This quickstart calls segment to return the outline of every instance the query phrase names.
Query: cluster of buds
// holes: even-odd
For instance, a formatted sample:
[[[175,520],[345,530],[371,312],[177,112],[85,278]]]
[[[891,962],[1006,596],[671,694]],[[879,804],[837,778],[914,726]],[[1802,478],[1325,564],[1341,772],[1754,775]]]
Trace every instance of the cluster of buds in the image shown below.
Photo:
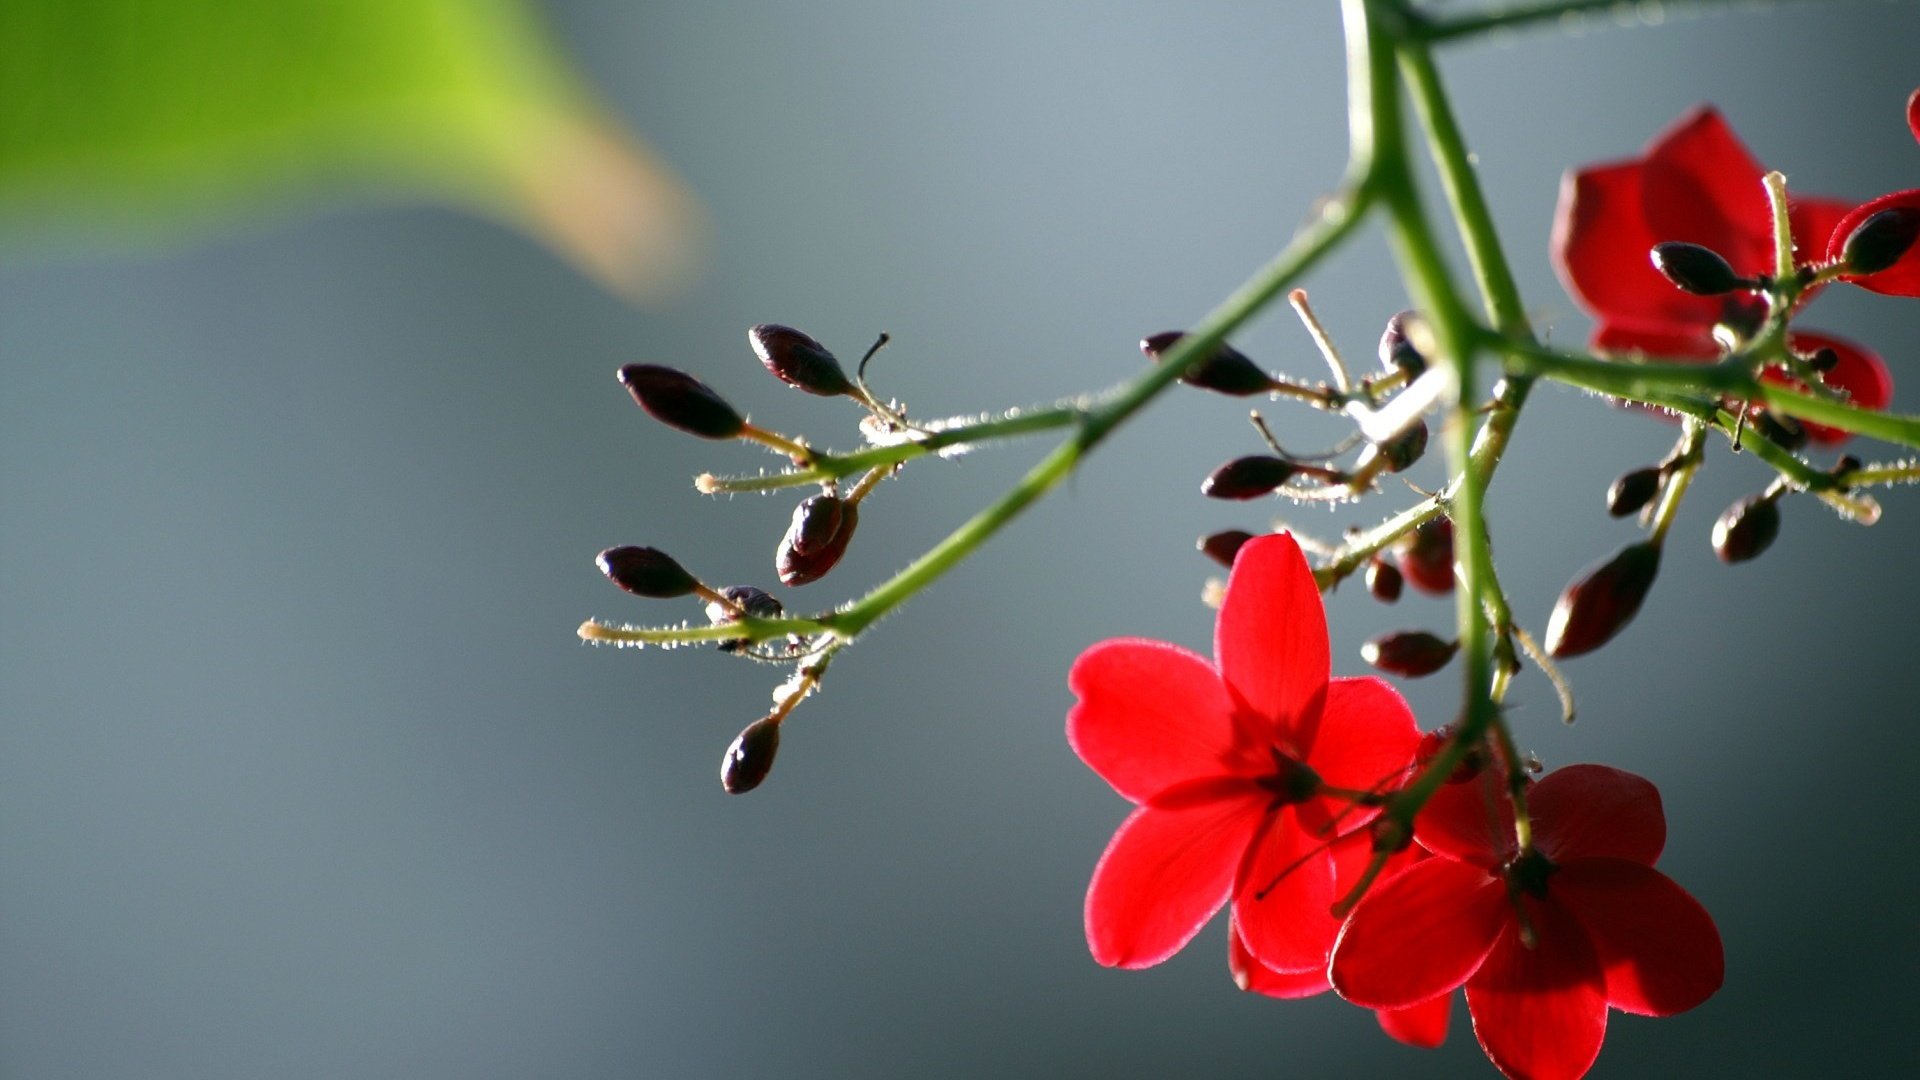
[[[782,619],[786,611],[780,600],[756,585],[707,585],[673,558],[655,548],[625,545],[601,551],[596,561],[603,575],[626,592],[650,599],[694,598],[701,601],[710,627],[739,626],[741,635],[716,641],[720,651],[757,660],[798,663],[796,673],[776,694],[776,708],[741,731],[724,753],[720,777],[727,793],[752,790],[767,776],[779,747],[781,726],[796,705],[814,690],[835,642],[830,634],[790,635],[770,641],[755,636],[751,622]],[[798,469],[814,465],[818,457],[805,442],[755,425],[711,387],[686,372],[666,366],[635,363],[621,367],[617,378],[644,412],[672,428],[706,439],[751,441],[784,456]],[[821,580],[843,559],[858,524],[861,502],[892,469],[874,468],[843,493],[834,477],[822,478],[819,491],[799,501],[773,555],[774,572],[781,584],[792,588]],[[867,361],[887,342],[883,334],[852,375],[816,339],[789,327],[762,324],[749,330],[749,346],[766,370],[787,385],[816,396],[850,398],[865,410],[864,432],[893,433],[910,427],[897,405],[881,403],[868,389],[864,376]],[[582,633],[591,640],[603,640],[590,625]]]

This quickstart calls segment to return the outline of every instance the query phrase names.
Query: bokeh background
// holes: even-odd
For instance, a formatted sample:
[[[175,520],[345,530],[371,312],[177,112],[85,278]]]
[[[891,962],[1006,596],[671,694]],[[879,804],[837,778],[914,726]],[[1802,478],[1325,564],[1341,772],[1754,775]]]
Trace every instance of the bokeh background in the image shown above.
[[[847,446],[854,415],[765,378],[745,346],[750,323],[792,322],[848,356],[888,329],[876,382],[926,416],[1037,401],[1112,384],[1139,369],[1138,337],[1196,319],[1279,246],[1341,167],[1344,131],[1337,17],[1333,3],[613,4],[550,0],[534,12],[610,115],[647,138],[707,206],[706,275],[676,296],[630,305],[513,229],[409,197],[258,212],[186,241],[126,250],[45,227],[0,256],[0,1067],[4,1077],[1491,1076],[1457,1004],[1452,1041],[1436,1053],[1400,1047],[1339,1001],[1270,1002],[1233,989],[1220,921],[1158,970],[1114,973],[1087,958],[1080,909],[1090,869],[1126,806],[1064,746],[1065,671],[1088,643],[1128,633],[1208,646],[1197,534],[1265,523],[1267,510],[1202,500],[1198,478],[1255,443],[1235,401],[1172,393],[1042,506],[847,654],[789,727],[778,769],[751,797],[727,798],[714,777],[720,752],[781,676],[707,651],[616,653],[575,641],[583,616],[653,621],[696,614],[613,591],[590,561],[611,543],[657,544],[712,580],[766,583],[793,497],[703,499],[689,478],[769,463],[746,449],[680,437],[636,411],[611,376],[634,359],[689,367],[765,423]],[[1659,783],[1672,829],[1663,867],[1715,912],[1729,953],[1725,990],[1695,1013],[1657,1022],[1615,1015],[1595,1076],[1907,1076],[1917,1062],[1912,771],[1920,746],[1913,630],[1920,501],[1898,489],[1871,530],[1795,498],[1777,546],[1758,563],[1723,568],[1706,547],[1713,516],[1768,476],[1717,442],[1640,620],[1608,650],[1570,663],[1583,718],[1566,730],[1537,674],[1517,684],[1519,737],[1549,764],[1608,761]],[[1919,7],[1830,3],[1701,13],[1640,3],[1633,15],[1448,50],[1443,63],[1533,311],[1560,341],[1586,333],[1545,259],[1557,179],[1568,165],[1627,155],[1697,100],[1717,100],[1758,155],[1805,191],[1863,198],[1920,181],[1900,108],[1919,79]],[[1611,477],[1663,454],[1672,429],[1561,388],[1536,392],[1491,502],[1504,582],[1536,631],[1563,582],[1632,535],[1600,505]],[[874,497],[847,562],[788,602],[825,607],[883,578],[1004,487],[1044,448],[1040,441],[913,468]],[[1372,231],[1308,282],[1325,322],[1360,357],[1403,297]],[[1920,410],[1920,308],[1834,289],[1806,319],[1878,347],[1900,378],[1896,407]],[[1450,604],[1419,597],[1385,609],[1352,587],[1329,598],[1338,673],[1359,673],[1358,643],[1385,628],[1446,625]],[[1318,363],[1292,317],[1275,311],[1236,339],[1271,368],[1312,378]],[[1447,721],[1458,689],[1446,675],[1407,688],[1425,725]],[[1293,524],[1324,536],[1405,503],[1392,493],[1348,516],[1295,510]],[[1276,405],[1282,435],[1307,446],[1329,430]]]

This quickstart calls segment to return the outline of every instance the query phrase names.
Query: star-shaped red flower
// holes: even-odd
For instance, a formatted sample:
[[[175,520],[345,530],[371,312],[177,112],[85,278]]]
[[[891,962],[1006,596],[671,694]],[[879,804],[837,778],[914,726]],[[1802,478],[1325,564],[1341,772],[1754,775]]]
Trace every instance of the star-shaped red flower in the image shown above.
[[[1335,866],[1329,843],[1336,831],[1352,831],[1375,815],[1372,808],[1353,808],[1350,794],[1400,780],[1412,761],[1418,737],[1408,706],[1391,686],[1376,678],[1330,678],[1329,643],[1320,592],[1296,542],[1283,534],[1252,539],[1238,551],[1215,630],[1215,663],[1173,644],[1120,638],[1094,645],[1077,659],[1068,681],[1079,701],[1067,716],[1067,741],[1084,761],[1137,807],[1119,828],[1095,869],[1086,902],[1086,931],[1093,957],[1104,965],[1137,968],[1157,964],[1179,950],[1230,897],[1240,936],[1264,966],[1280,972],[1322,971],[1339,925],[1328,911],[1335,900]]]
[[[1916,244],[1891,266],[1874,274],[1846,278],[1846,280],[1875,292],[1920,298],[1920,244]],[[1845,241],[1858,226],[1874,215],[1883,211],[1902,208],[1920,210],[1920,187],[1887,194],[1859,206],[1844,216],[1836,226],[1827,243],[1829,258],[1839,258]],[[1920,89],[1916,89],[1907,102],[1907,121],[1916,141],[1920,141]]]
[[[1347,1000],[1374,1009],[1400,1009],[1430,1001],[1464,984],[1477,1039],[1497,1067],[1510,1078],[1572,1080],[1584,1074],[1600,1051],[1609,1008],[1660,1017],[1693,1008],[1719,988],[1723,974],[1723,947],[1711,918],[1696,900],[1652,866],[1664,845],[1665,825],[1657,789],[1638,776],[1600,765],[1574,765],[1544,777],[1528,792],[1536,849],[1523,855],[1515,847],[1511,810],[1491,769],[1479,781],[1442,787],[1417,817],[1416,840],[1435,855],[1369,891],[1351,914],[1331,957],[1331,984]]]
[[[1712,329],[1718,323],[1744,324],[1756,319],[1755,302],[1748,296],[1700,296],[1681,291],[1654,267],[1649,253],[1657,243],[1680,241],[1702,245],[1723,255],[1739,276],[1752,277],[1773,272],[1772,215],[1762,182],[1763,170],[1714,108],[1702,106],[1654,138],[1640,158],[1588,167],[1569,174],[1563,183],[1553,229],[1553,263],[1568,291],[1599,322],[1590,344],[1598,352],[1683,360],[1712,360],[1721,354]],[[1804,354],[1831,347],[1840,361],[1824,378],[1862,408],[1881,409],[1891,400],[1892,380],[1880,358],[1863,346],[1829,335],[1794,331],[1790,344]],[[1799,197],[1790,204],[1790,228],[1801,250],[1823,252],[1847,235],[1838,231],[1853,209],[1846,201]],[[1846,434],[1818,425],[1806,425],[1810,437],[1823,444],[1844,441]]]

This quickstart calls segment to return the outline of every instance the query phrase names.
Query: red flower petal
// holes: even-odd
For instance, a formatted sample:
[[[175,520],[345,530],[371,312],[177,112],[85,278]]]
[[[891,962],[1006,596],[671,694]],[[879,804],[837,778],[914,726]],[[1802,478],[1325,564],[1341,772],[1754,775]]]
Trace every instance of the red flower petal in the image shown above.
[[[1479,967],[1511,918],[1504,884],[1483,869],[1443,858],[1421,861],[1389,881],[1376,884],[1353,910],[1333,950],[1330,972],[1333,987],[1345,999],[1370,1008],[1405,1009],[1454,990]]]
[[[1330,671],[1329,641],[1321,596],[1304,556],[1290,534],[1255,537],[1237,552],[1216,626],[1215,651],[1222,678],[1247,710],[1270,723],[1301,757],[1311,748]]]
[[[1809,354],[1823,347],[1833,349],[1839,357],[1839,364],[1824,376],[1824,381],[1830,386],[1846,391],[1850,402],[1862,408],[1883,409],[1892,399],[1892,377],[1885,364],[1877,354],[1863,346],[1838,337],[1817,333],[1796,331],[1791,334],[1791,344],[1797,351]],[[1810,441],[1823,445],[1837,445],[1851,437],[1847,432],[1821,424],[1803,423]],[[1762,374],[1767,381],[1798,387],[1804,385],[1783,372],[1770,368]]]
[[[1449,993],[1407,1008],[1392,1010],[1375,1010],[1378,1023],[1386,1034],[1403,1043],[1426,1049],[1436,1048],[1444,1043],[1448,1031],[1453,994]]]
[[[1554,265],[1566,288],[1587,311],[1605,321],[1622,320],[1707,328],[1718,315],[1717,300],[1683,293],[1660,274],[1651,262],[1650,251],[1657,242],[1675,238],[1653,234],[1642,213],[1643,167],[1637,162],[1597,166],[1566,175],[1556,208],[1551,247]]]
[[[1652,866],[1664,846],[1666,830],[1659,791],[1642,777],[1611,767],[1594,764],[1578,764],[1557,769],[1532,786],[1527,797],[1537,845],[1548,858],[1562,866],[1576,858],[1620,858]]]
[[[1649,144],[1641,186],[1642,217],[1655,242],[1682,241],[1700,244],[1719,252],[1742,275],[1772,273],[1772,213],[1762,180],[1764,171],[1713,107],[1704,105],[1688,113]]]
[[[1231,771],[1234,706],[1212,665],[1203,658],[1169,643],[1134,639],[1116,639],[1093,645],[1075,661],[1067,683],[1080,700],[1067,715],[1067,741],[1081,759],[1130,801],[1142,802],[1175,783],[1192,778]]]
[[[1721,348],[1713,338],[1710,320],[1696,325],[1638,322],[1605,322],[1597,329],[1589,344],[1595,352],[1615,356],[1642,355],[1663,360],[1712,361],[1720,356]]]
[[[1874,274],[1843,279],[1871,291],[1887,295],[1920,296],[1920,244],[1916,244],[1891,266]],[[1920,189],[1910,189],[1881,196],[1855,208],[1834,226],[1826,250],[1829,258],[1838,259],[1848,236],[1869,217],[1884,210],[1906,207],[1920,207]]]
[[[1477,973],[1467,983],[1467,1000],[1477,1040],[1496,1066],[1513,1080],[1574,1080],[1584,1074],[1596,1058],[1604,1038],[1607,1007],[1605,984],[1600,965],[1581,925],[1553,903],[1528,902],[1528,916],[1538,936],[1538,945],[1530,950],[1521,941],[1517,920],[1510,924]]]
[[[1239,989],[1284,999],[1295,999],[1313,996],[1328,990],[1330,985],[1324,968],[1294,973],[1277,972],[1260,963],[1246,947],[1235,920],[1229,934],[1229,969]]]
[[[1261,963],[1279,972],[1323,971],[1340,925],[1329,911],[1335,899],[1333,857],[1321,838],[1309,835],[1292,812],[1279,811],[1264,835],[1257,841],[1244,868],[1233,901],[1234,918],[1244,943]]]
[[[1237,868],[1263,816],[1264,807],[1251,797],[1217,800],[1179,808],[1145,807],[1137,810],[1119,827],[1094,871],[1085,906],[1086,935],[1095,960],[1103,965],[1136,968],[1156,965],[1179,950],[1229,897]]]
[[[1420,737],[1412,712],[1397,690],[1379,677],[1334,678],[1329,685],[1318,736],[1306,762],[1328,785],[1355,790],[1369,790],[1389,785],[1403,776],[1416,751]],[[1356,812],[1343,819],[1343,829],[1353,829],[1374,815]]]
[[[1567,864],[1549,880],[1552,898],[1573,914],[1585,928],[1604,971],[1609,1005],[1634,1014],[1662,1016],[1685,1011],[1703,1002],[1720,987],[1725,973],[1722,943],[1712,919],[1698,901],[1660,872],[1636,862],[1617,859],[1580,859]]]
[[[1815,258],[1820,253],[1829,251],[1839,225],[1854,209],[1854,204],[1847,201],[1816,197],[1792,197],[1789,204],[1789,217],[1797,252],[1803,260]],[[1845,233],[1838,233],[1839,238],[1844,239]]]
[[[1917,142],[1920,142],[1920,89],[1916,89],[1909,99],[1907,105],[1907,116],[1909,126]]]
[[[1415,822],[1415,839],[1424,847],[1438,855],[1489,869],[1502,863],[1517,853],[1511,805],[1497,770],[1488,767],[1471,781],[1443,785],[1420,811]]]

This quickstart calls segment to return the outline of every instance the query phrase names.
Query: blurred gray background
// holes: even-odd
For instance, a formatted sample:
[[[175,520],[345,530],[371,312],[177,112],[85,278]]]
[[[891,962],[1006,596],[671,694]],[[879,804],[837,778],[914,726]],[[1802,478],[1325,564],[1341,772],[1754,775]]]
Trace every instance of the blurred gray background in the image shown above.
[[[1208,646],[1197,534],[1264,523],[1268,508],[1208,503],[1196,483],[1215,463],[1255,447],[1236,401],[1173,393],[1098,454],[1073,483],[848,653],[790,726],[778,769],[758,793],[729,799],[715,781],[720,752],[781,676],[710,652],[611,652],[575,642],[583,616],[656,621],[696,612],[618,594],[590,562],[611,543],[658,544],[713,580],[763,583],[794,497],[703,499],[688,479],[771,460],[671,433],[633,409],[612,373],[634,359],[689,367],[766,424],[846,447],[854,415],[765,378],[745,346],[750,323],[792,322],[849,357],[889,329],[876,381],[923,416],[1031,402],[1112,384],[1139,369],[1138,337],[1195,320],[1280,245],[1341,167],[1344,121],[1334,4],[553,3],[543,10],[589,81],[692,182],[715,221],[709,276],[680,303],[647,312],[617,303],[519,234],[441,209],[354,207],[256,222],[174,253],[0,260],[0,1074],[9,1077],[1259,1077],[1491,1075],[1456,1004],[1451,1042],[1436,1053],[1403,1048],[1334,998],[1283,1004],[1233,989],[1220,920],[1163,968],[1121,974],[1088,959],[1080,923],[1087,876],[1126,806],[1064,746],[1065,671],[1085,645],[1124,633]],[[1612,648],[1570,664],[1584,719],[1563,730],[1546,683],[1530,673],[1516,688],[1520,738],[1550,765],[1603,760],[1647,775],[1664,791],[1672,838],[1661,866],[1714,911],[1729,953],[1726,989],[1695,1013],[1657,1022],[1615,1014],[1595,1076],[1910,1076],[1915,1059],[1914,617],[1920,498],[1897,489],[1871,531],[1793,499],[1778,546],[1758,563],[1723,568],[1705,544],[1714,515],[1768,477],[1717,442],[1644,613]],[[1920,74],[1916,7],[1835,3],[1697,14],[1639,5],[1661,28],[1585,27],[1448,51],[1443,62],[1532,309],[1565,342],[1587,330],[1547,268],[1547,226],[1564,167],[1629,154],[1696,100],[1717,100],[1757,154],[1807,192],[1862,198],[1920,182],[1920,157],[1900,113]],[[1492,500],[1504,582],[1536,631],[1565,580],[1633,535],[1600,508],[1610,478],[1665,452],[1670,427],[1549,387],[1529,408]],[[843,568],[788,600],[824,608],[883,578],[1008,484],[1045,446],[1039,441],[913,469],[878,492]],[[1403,300],[1375,232],[1309,281],[1325,322],[1360,357]],[[1878,347],[1902,381],[1895,406],[1920,410],[1920,307],[1836,289],[1805,320]],[[1352,587],[1329,599],[1338,673],[1359,673],[1358,643],[1387,627],[1445,625],[1451,604],[1419,597],[1385,609]],[[1236,339],[1274,369],[1314,378],[1318,361],[1283,310]],[[1447,721],[1458,689],[1447,674],[1407,689],[1426,726]],[[1405,504],[1402,492],[1341,516],[1299,510],[1293,521],[1324,536]],[[1326,432],[1280,405],[1269,412],[1305,446]]]

